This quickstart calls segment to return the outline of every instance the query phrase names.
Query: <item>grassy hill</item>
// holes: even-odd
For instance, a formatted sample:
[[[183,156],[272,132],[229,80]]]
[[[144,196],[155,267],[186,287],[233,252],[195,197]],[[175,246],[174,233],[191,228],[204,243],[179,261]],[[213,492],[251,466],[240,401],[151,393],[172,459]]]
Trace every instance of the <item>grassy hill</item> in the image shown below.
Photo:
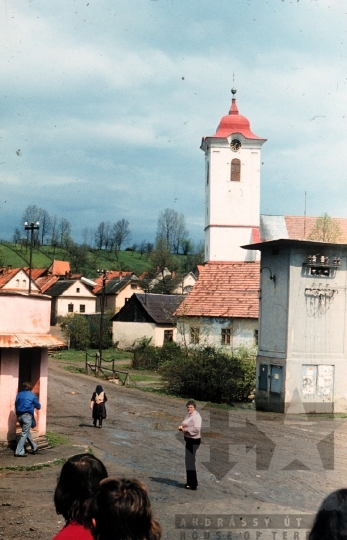
[[[32,255],[32,262],[33,268],[40,268],[49,267],[53,260],[67,260],[70,262],[72,271],[82,273],[85,277],[92,278],[96,277],[98,269],[132,271],[136,274],[139,274],[150,269],[150,263],[144,254],[141,259],[139,253],[130,251],[108,252],[104,250],[89,249],[84,254],[83,260],[76,259],[63,248],[49,246],[34,247]],[[28,247],[22,245],[9,242],[0,242],[0,266],[24,267],[29,265],[30,252]],[[188,259],[183,255],[176,255],[178,267],[185,271],[185,265]]]

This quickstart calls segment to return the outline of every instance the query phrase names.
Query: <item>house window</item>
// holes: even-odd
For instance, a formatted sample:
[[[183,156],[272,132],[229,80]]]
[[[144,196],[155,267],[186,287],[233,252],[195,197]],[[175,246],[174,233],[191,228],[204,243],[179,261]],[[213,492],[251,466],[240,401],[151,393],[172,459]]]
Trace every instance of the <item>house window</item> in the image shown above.
[[[200,334],[200,329],[196,327],[191,327],[190,330],[190,342],[193,344],[199,344]]]
[[[230,345],[231,343],[231,329],[229,328],[225,328],[221,330],[221,341],[222,345]]]
[[[137,289],[137,285],[135,284],[131,284],[131,289]]]
[[[241,161],[238,159],[234,158],[231,162],[231,181],[240,181]]]
[[[80,313],[85,313],[85,305],[80,305],[79,307],[80,309],[79,308]]]
[[[79,293],[80,292],[80,288],[76,288],[76,293]]]
[[[69,304],[68,305],[68,311],[69,313],[73,313],[74,309],[74,305],[71,303]]]
[[[164,330],[164,343],[171,342],[173,341],[173,330]]]
[[[16,281],[16,287],[18,287],[19,289],[20,282],[18,278]]]
[[[258,346],[258,329],[255,329],[254,332],[254,345],[257,346]]]

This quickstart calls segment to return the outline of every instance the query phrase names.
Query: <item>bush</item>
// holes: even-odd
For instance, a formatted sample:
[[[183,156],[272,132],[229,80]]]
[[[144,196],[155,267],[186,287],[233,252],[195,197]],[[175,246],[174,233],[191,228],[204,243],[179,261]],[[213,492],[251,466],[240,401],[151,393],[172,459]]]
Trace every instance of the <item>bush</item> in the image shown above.
[[[73,314],[62,317],[60,324],[65,338],[70,338],[70,347],[79,350],[84,350],[89,347],[90,341],[90,330],[89,325],[85,317],[79,314]]]
[[[60,323],[64,336],[70,339],[70,347],[79,350],[84,350],[88,348],[97,349],[99,348],[100,331],[100,314],[90,315],[72,314],[61,318]],[[103,350],[112,347],[111,327],[110,316],[106,313],[104,314],[103,333]]]
[[[174,361],[168,361],[160,367],[167,391],[183,397],[189,397],[194,396],[195,399],[220,403],[231,403],[237,401],[248,401],[248,397],[255,389],[255,353],[242,348],[231,356],[222,350],[207,347],[191,351],[186,355],[182,355]]]
[[[179,359],[182,355],[182,350],[176,343],[172,342],[165,343],[162,347],[156,347],[149,345],[151,338],[143,338],[136,347],[134,354],[132,365],[133,369],[153,370],[157,371],[164,363]]]

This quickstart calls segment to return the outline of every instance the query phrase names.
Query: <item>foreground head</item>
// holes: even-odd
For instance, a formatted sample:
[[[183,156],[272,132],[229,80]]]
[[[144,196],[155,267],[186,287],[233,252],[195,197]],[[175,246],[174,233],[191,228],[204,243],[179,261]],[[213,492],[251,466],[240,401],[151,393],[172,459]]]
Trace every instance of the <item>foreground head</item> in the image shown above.
[[[96,491],[99,485],[100,481],[108,476],[106,468],[100,460],[88,453],[71,456],[63,465],[54,496],[54,501],[57,513],[63,515],[66,521],[72,520],[82,524],[86,524],[85,509],[85,503]]]
[[[188,400],[188,402],[186,404],[187,409],[188,413],[192,414],[191,413],[196,409],[196,404],[194,400]]]
[[[28,390],[30,391],[32,390],[32,386],[31,382],[24,382],[23,384],[23,388],[24,390]]]
[[[347,489],[340,489],[330,494],[323,502],[317,513],[312,529],[309,536],[309,540],[347,540]]]
[[[99,394],[102,392],[103,392],[103,387],[101,385],[97,385],[95,391],[98,395]]]
[[[159,540],[161,537],[161,528],[158,522],[153,519],[150,501],[148,495],[147,490],[144,484],[137,480],[133,480],[113,478],[109,478],[101,482],[98,490],[91,502],[90,509],[90,517],[93,524],[92,531],[93,537],[97,540]]]

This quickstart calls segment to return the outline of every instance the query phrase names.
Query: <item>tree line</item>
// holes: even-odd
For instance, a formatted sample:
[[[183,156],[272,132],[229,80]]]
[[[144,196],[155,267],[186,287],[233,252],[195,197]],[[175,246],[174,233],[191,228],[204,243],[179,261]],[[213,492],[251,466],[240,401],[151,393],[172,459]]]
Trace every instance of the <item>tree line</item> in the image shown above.
[[[29,239],[30,231],[24,231],[23,223],[39,222],[39,229],[33,232],[35,245],[45,244],[67,248],[73,243],[71,232],[72,228],[68,219],[49,214],[48,211],[36,205],[28,205],[23,214],[20,226],[16,227],[12,239],[14,243],[22,243]],[[181,253],[186,255],[193,252],[195,248],[193,241],[189,237],[189,233],[187,229],[184,215],[168,207],[158,216],[155,244],[145,239],[138,244],[129,245],[128,249],[138,251],[141,256],[145,253],[150,253],[158,243],[172,253]],[[83,245],[100,250],[113,251],[119,251],[124,245],[129,244],[132,236],[129,221],[123,218],[113,223],[109,221],[101,221],[95,229],[86,227],[82,230]]]

